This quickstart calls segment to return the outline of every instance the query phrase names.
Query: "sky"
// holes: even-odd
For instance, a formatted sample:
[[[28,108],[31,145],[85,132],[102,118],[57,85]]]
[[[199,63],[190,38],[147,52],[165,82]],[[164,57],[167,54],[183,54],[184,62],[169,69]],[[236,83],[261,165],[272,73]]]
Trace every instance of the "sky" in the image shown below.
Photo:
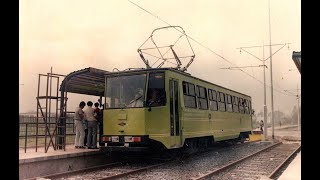
[[[263,67],[243,67],[262,65],[262,56],[266,58],[270,56],[269,46],[265,46],[264,52],[262,46],[270,44],[269,26],[271,29],[272,66],[274,110],[279,110],[289,114],[297,103],[296,95],[297,88],[301,89],[301,76],[292,59],[292,51],[301,51],[301,0],[270,0],[270,27],[269,22],[268,0],[229,0],[225,1],[219,0],[163,0],[159,1],[141,0],[81,0],[19,0],[19,113],[36,111],[36,102],[38,82],[38,74],[45,74],[50,72],[51,66],[54,73],[66,75],[74,71],[90,67],[111,71],[115,68],[122,70],[129,68],[135,68],[146,67],[140,58],[137,50],[149,37],[154,29],[170,25],[181,26],[189,37],[193,38],[190,42],[196,58],[186,72],[197,77],[251,96],[254,109],[258,112],[262,110],[264,102],[263,87]],[[81,100],[90,100],[95,102],[98,98],[69,93],[68,108],[74,109]],[[270,60],[266,60],[267,107],[269,113],[271,109],[271,101]],[[41,80],[40,95],[44,93],[45,78]],[[246,74],[239,70],[222,69],[236,66],[241,68]],[[239,47],[261,46],[252,48],[245,48],[240,52]],[[162,40],[171,39],[163,35]],[[291,92],[289,96],[285,90]],[[143,10],[132,3],[139,5]],[[288,44],[283,46],[278,44]]]

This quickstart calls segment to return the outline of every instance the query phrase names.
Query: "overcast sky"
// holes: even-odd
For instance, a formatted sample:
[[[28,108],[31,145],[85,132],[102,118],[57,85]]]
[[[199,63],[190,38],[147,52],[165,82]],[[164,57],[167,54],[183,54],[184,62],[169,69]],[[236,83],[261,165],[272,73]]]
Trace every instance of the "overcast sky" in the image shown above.
[[[138,67],[145,67],[137,52],[137,50],[150,35],[153,29],[169,25],[139,8],[127,0],[24,0],[19,0],[19,108],[19,112],[36,111],[36,102],[38,79],[38,73],[49,73],[52,66],[54,73],[66,75],[74,71],[89,67],[110,71],[114,68],[122,69]],[[240,92],[251,96],[253,100],[253,106],[257,112],[263,109],[263,84],[253,78],[263,82],[263,67],[246,68],[242,69],[255,78],[248,76],[239,70],[219,69],[233,66],[217,55],[219,55],[238,66],[257,66],[263,63],[245,51],[239,52],[239,47],[258,46],[269,43],[268,0],[161,0],[131,0],[171,25],[182,26],[188,35],[213,51],[209,51],[191,39],[190,42],[196,55],[193,63],[187,71],[197,77]],[[274,109],[290,113],[293,107],[297,102],[295,97],[286,95],[285,90],[289,90],[295,95],[297,86],[300,88],[301,77],[292,59],[292,51],[301,51],[301,2],[297,0],[270,0],[271,28],[271,44],[277,44],[292,43],[280,49],[283,46],[272,46],[273,53],[279,50],[273,57],[273,75],[274,95]],[[71,94],[67,108],[75,109],[80,100],[86,100],[96,101],[98,97],[86,97]],[[268,68],[266,72],[268,112],[271,110],[270,86],[270,61],[266,60]],[[263,48],[251,48],[245,50],[262,59],[263,53]],[[265,47],[265,58],[269,57],[269,48]]]

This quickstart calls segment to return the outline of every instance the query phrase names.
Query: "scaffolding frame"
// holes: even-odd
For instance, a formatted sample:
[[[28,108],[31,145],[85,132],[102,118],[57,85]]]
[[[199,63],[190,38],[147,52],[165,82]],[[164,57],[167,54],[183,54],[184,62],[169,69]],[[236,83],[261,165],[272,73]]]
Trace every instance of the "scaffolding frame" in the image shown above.
[[[64,75],[52,73],[52,67],[50,73],[44,74],[39,74],[38,87],[37,102],[36,145],[36,153],[38,146],[38,139],[39,119],[43,119],[45,126],[45,154],[52,144],[54,150],[61,149],[66,150],[66,135],[67,125],[66,127],[67,115],[69,113],[75,113],[73,112],[68,112],[67,109],[67,92],[79,94],[98,96],[101,98],[104,94],[105,86],[105,79],[104,75],[109,71],[106,71],[90,67],[72,72],[67,75]],[[51,107],[52,100],[56,100],[56,105],[54,111],[56,115],[55,120],[55,126],[51,134],[50,127],[50,122],[52,108]],[[40,91],[41,77],[46,77],[46,90],[45,95],[41,95]],[[53,97],[52,92],[52,87],[53,89],[52,81],[55,77],[57,81],[56,88],[56,93]],[[63,79],[60,85],[60,78],[63,77]],[[46,100],[41,104],[40,100]],[[49,138],[49,142],[47,142],[47,138]]]
[[[65,151],[66,133],[66,120],[61,124],[58,119],[65,119],[67,110],[67,92],[64,93],[64,98],[59,97],[59,89],[60,81],[60,77],[65,78],[65,75],[58,74],[52,73],[52,67],[51,72],[46,74],[39,74],[38,79],[38,90],[36,100],[37,100],[36,127],[36,147],[35,151],[37,152],[38,147],[39,127],[39,119],[43,120],[45,124],[45,133],[44,137],[45,145],[44,150],[46,154],[51,144],[55,151],[58,147],[62,147]],[[51,128],[51,121],[52,107],[51,109],[52,100],[56,102],[56,105],[53,111],[55,114],[55,125],[52,133]],[[41,77],[46,78],[46,90],[45,95],[41,95],[41,87],[40,89],[41,81]],[[53,89],[52,81],[55,78],[57,82],[55,87],[56,91],[55,95],[52,94],[52,87]],[[58,137],[62,137],[63,139],[62,143],[58,143]],[[60,105],[59,107],[59,102],[64,105],[62,110]],[[49,137],[49,142],[46,141]],[[44,102],[40,100],[46,100]],[[45,112],[43,111],[45,108]],[[45,105],[42,104],[45,103]]]

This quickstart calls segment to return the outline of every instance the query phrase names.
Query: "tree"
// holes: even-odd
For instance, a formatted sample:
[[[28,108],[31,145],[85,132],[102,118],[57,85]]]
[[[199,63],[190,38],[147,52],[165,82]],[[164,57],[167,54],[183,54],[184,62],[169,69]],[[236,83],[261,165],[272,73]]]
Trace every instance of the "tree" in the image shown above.
[[[274,125],[276,126],[280,126],[286,124],[290,123],[287,121],[285,115],[286,117],[285,113],[279,110],[275,110],[273,114],[274,120]],[[267,115],[270,121],[271,121],[271,113],[270,111]]]
[[[263,112],[261,111],[256,115],[259,117],[263,117]]]
[[[280,126],[284,124],[283,119],[283,118],[285,115],[286,114],[278,110],[276,111],[274,111],[274,116],[275,126]]]

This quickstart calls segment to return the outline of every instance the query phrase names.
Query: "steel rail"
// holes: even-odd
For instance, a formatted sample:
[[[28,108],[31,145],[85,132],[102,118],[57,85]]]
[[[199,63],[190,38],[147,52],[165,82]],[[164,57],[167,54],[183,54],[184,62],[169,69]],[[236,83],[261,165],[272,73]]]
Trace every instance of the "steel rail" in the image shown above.
[[[226,169],[227,169],[237,164],[238,164],[243,161],[260,153],[275,147],[283,143],[281,142],[277,142],[279,143],[276,143],[265,148],[250,155],[244,157],[236,161],[230,163],[220,168],[203,175],[199,177],[189,178],[192,180],[198,180],[206,178],[219,173]]]
[[[154,168],[164,165],[171,162],[171,161],[163,163],[162,163],[149,166],[137,169],[130,171],[115,175],[101,178],[97,180],[106,180],[115,179],[127,176],[133,174],[148,170]]]
[[[276,167],[276,169],[268,176],[270,179],[274,179],[277,172],[279,172],[279,171],[284,165],[284,163],[285,165],[287,161],[288,162],[290,158],[294,155],[301,149],[301,144],[297,149],[292,152],[280,165]]]
[[[38,178],[51,179],[55,179],[62,178],[68,176],[70,176],[81,173],[94,171],[97,170],[110,167],[113,166],[122,164],[128,162],[126,161],[128,160],[124,161],[113,163],[102,165],[86,168],[85,168],[78,170],[71,171],[60,173],[53,174],[45,176],[40,177],[36,177],[28,179],[25,180],[37,180]]]

